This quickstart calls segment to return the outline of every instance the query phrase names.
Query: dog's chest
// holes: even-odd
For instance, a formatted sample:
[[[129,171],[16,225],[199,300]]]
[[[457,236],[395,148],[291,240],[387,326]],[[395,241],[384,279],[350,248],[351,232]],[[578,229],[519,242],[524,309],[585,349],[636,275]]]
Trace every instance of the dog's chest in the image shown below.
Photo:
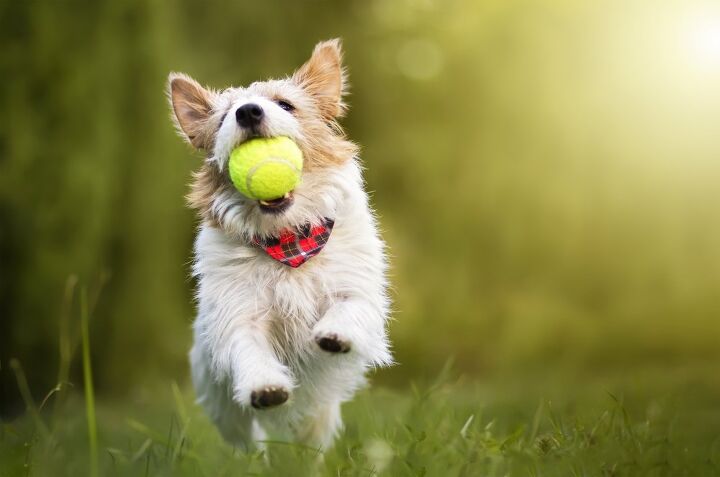
[[[282,268],[278,270],[275,263],[271,263],[274,273],[270,274],[273,278],[262,295],[269,312],[263,316],[270,333],[268,337],[277,355],[281,361],[295,368],[298,362],[299,356],[304,355],[310,342],[313,327],[324,315],[329,306],[330,300],[319,264],[309,262],[296,269],[278,264]],[[268,261],[268,257],[260,257],[259,260]],[[312,262],[321,262],[318,256]]]
[[[280,265],[285,268],[274,274],[275,281],[269,284],[269,304],[276,319],[287,321],[297,321],[310,326],[322,316],[327,305],[327,287],[322,274],[317,268],[315,263],[307,263],[299,268],[292,269],[284,265]]]
[[[196,244],[197,255],[195,269],[201,281],[199,293],[200,302],[227,310],[234,320],[263,322],[281,331],[283,335],[306,335],[323,316],[329,307],[338,296],[338,292],[348,287],[343,285],[352,280],[350,273],[354,268],[352,256],[341,251],[347,250],[342,229],[337,227],[323,251],[298,268],[293,268],[276,261],[258,247],[232,240],[217,230],[208,227],[202,230]]]

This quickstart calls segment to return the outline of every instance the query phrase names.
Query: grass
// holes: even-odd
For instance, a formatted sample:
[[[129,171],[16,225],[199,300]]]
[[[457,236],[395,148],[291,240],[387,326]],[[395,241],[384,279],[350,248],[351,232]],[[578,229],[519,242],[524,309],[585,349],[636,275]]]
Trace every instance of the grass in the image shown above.
[[[644,369],[610,377],[553,377],[541,374],[472,381],[444,372],[436,381],[401,389],[375,388],[364,391],[344,408],[346,428],[334,448],[321,459],[314,448],[269,441],[267,456],[261,452],[246,454],[223,443],[200,409],[193,404],[191,391],[173,384],[152,388],[139,388],[124,400],[98,396],[96,414],[86,406],[79,391],[65,387],[62,408],[53,415],[29,402],[29,414],[13,423],[3,423],[0,433],[0,476],[82,476],[94,473],[93,445],[98,445],[98,476],[299,476],[310,475],[347,476],[685,476],[720,476],[720,384],[705,377],[717,375],[717,368],[706,366],[681,369]],[[99,433],[95,439],[88,424],[96,418]]]
[[[283,442],[266,442],[266,451],[245,453],[226,444],[194,402],[190,386],[181,387],[172,381],[132,387],[122,398],[94,393],[88,324],[97,298],[89,299],[85,288],[80,290],[80,331],[73,336],[66,308],[60,319],[58,384],[37,404],[29,387],[20,361],[9,361],[26,406],[26,414],[12,422],[0,422],[0,477],[127,476],[445,476],[603,476],[720,476],[720,380],[720,362],[669,367],[634,366],[606,376],[562,370],[551,367],[478,379],[456,375],[448,364],[433,381],[392,388],[377,386],[363,391],[343,409],[346,426],[335,446],[322,457],[316,449]],[[80,390],[68,382],[74,349],[80,348],[83,384]],[[65,294],[72,296],[77,280],[70,279]]]
[[[89,315],[87,295],[87,290],[83,288],[80,294],[81,318],[82,354],[83,372],[83,376],[85,396],[85,402],[88,431],[90,471],[90,477],[98,477],[98,453],[97,428],[95,406],[94,387],[92,377],[92,371],[90,355],[89,320]]]

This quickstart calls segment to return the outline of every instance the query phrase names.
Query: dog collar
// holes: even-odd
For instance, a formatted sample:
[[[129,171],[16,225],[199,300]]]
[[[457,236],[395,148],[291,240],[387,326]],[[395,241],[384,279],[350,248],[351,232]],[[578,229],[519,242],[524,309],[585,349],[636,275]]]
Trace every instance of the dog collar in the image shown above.
[[[329,239],[334,224],[334,220],[326,218],[318,225],[306,224],[305,226],[295,229],[283,229],[277,236],[269,237],[257,237],[253,239],[253,243],[260,247],[272,258],[293,268],[297,268],[316,255],[319,254]]]

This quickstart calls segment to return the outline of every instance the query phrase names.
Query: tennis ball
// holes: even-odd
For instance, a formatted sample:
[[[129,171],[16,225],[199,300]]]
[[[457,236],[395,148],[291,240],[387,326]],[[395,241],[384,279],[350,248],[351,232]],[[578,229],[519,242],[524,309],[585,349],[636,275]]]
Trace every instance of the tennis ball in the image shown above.
[[[231,180],[237,189],[246,197],[257,200],[270,200],[280,198],[295,188],[299,184],[303,163],[302,153],[295,142],[287,137],[273,137],[271,138],[253,138],[243,143],[231,152],[228,166]]]

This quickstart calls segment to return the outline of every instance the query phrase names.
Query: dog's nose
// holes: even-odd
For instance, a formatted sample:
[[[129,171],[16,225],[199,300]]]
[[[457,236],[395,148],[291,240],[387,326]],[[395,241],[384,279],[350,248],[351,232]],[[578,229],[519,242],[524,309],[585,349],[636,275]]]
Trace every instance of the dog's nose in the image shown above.
[[[239,125],[244,128],[251,128],[257,126],[261,121],[264,115],[264,110],[257,104],[253,103],[249,103],[243,105],[236,110],[236,119]]]

